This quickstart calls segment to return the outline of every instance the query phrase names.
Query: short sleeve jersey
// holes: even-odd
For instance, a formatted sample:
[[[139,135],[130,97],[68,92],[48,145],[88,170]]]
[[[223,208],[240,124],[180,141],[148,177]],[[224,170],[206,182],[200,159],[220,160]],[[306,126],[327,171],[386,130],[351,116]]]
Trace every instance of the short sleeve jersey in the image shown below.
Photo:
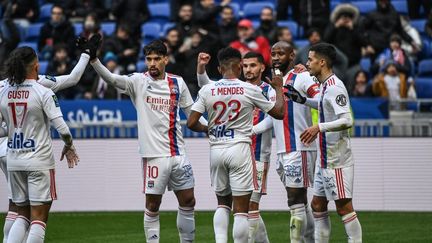
[[[39,84],[34,80],[25,80],[22,84],[16,85],[6,85],[0,93],[0,103],[2,120],[5,121],[8,129],[7,154],[7,160],[8,170],[14,171],[18,170],[22,171],[41,170],[51,169],[55,167],[55,162],[52,149],[52,142],[50,134],[50,121],[54,119],[62,116],[58,100],[52,90],[46,88]]]
[[[349,134],[349,130],[347,130],[332,132],[320,132],[319,137],[318,166],[325,168],[334,168],[349,167],[354,163],[351,148],[351,144]],[[321,89],[319,97],[319,122],[322,123],[329,122],[337,120],[340,114],[349,113],[351,114],[349,97],[346,89],[342,81],[337,76],[332,75],[321,85],[320,89]]]
[[[222,79],[218,81],[206,85],[199,90],[198,98],[191,109],[200,113],[208,112],[208,118],[209,140],[211,146],[228,146],[231,144],[242,142],[251,143],[253,121],[252,117],[255,107],[257,107],[266,113],[273,108],[274,103],[268,100],[260,87],[235,79]]]
[[[316,147],[315,142],[308,146],[304,145],[300,140],[300,134],[306,129],[312,125],[311,110],[308,106],[296,103],[286,97],[285,96],[286,108],[284,119],[282,120],[273,119],[273,125],[275,133],[277,145],[277,153],[288,153],[296,151],[316,151]],[[319,94],[319,86],[312,78],[308,72],[297,73],[291,70],[284,77],[284,85],[290,84],[304,96],[312,98]],[[273,89],[269,94],[271,100],[275,100],[276,95]]]
[[[130,75],[124,80],[127,80],[124,92],[129,95],[137,111],[139,150],[141,157],[160,157],[181,155],[184,154],[184,142],[181,128],[179,110],[183,108],[191,106],[193,103],[190,93],[182,77],[166,73],[164,80],[155,80],[148,73],[135,73]]]

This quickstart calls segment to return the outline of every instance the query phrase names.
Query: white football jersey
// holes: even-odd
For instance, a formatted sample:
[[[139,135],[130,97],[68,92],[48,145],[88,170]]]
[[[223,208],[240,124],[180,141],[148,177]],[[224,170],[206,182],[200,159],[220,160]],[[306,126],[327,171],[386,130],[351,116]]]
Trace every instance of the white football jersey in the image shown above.
[[[266,162],[270,161],[272,141],[272,128],[260,134],[252,136],[252,146],[256,162],[257,161]],[[253,114],[253,125],[255,125],[262,121],[263,119],[269,115],[258,108],[255,108]],[[268,83],[262,82],[258,87],[262,88],[262,92],[267,98],[271,87]]]
[[[308,146],[304,145],[300,140],[300,134],[306,129],[312,125],[311,110],[308,106],[296,103],[286,97],[285,98],[287,104],[284,119],[282,120],[273,119],[273,124],[277,145],[277,153],[289,153],[295,151],[316,151],[316,147],[315,142]],[[283,77],[284,81],[284,85],[290,84],[304,96],[312,98],[319,93],[318,86],[308,72],[296,73],[292,70]],[[270,92],[270,100],[276,100],[276,94],[273,89]]]
[[[50,121],[54,119],[62,116],[57,98],[53,92],[39,84],[34,80],[25,80],[22,84],[11,86],[6,84],[0,93],[0,104],[2,120],[5,121],[8,129],[7,154],[7,160],[8,170],[15,171],[41,170],[52,169],[56,166],[51,146],[52,142],[50,134]]]
[[[137,111],[139,150],[141,157],[160,157],[181,155],[184,154],[184,146],[183,135],[181,130],[179,108],[185,108],[191,106],[193,103],[190,93],[182,77],[166,73],[164,80],[155,80],[147,73],[134,73],[125,77],[126,83],[125,93],[129,95]]]
[[[255,85],[250,84],[237,79],[222,79],[219,81],[210,83],[201,88],[199,92],[198,97],[191,110],[201,113],[208,112],[208,124],[210,145],[213,146],[217,145],[228,146],[235,143],[242,142],[251,143],[253,121],[251,117],[256,106],[266,113],[273,108],[274,104],[264,95],[261,88]]]
[[[351,148],[351,144],[349,134],[349,129],[341,131],[333,132],[320,132],[319,135],[318,166],[325,168],[335,168],[348,167],[354,164]],[[343,83],[336,75],[332,75],[320,86],[319,105],[319,122],[321,123],[334,121],[338,119],[338,115],[345,113],[351,113],[349,97],[346,89]]]

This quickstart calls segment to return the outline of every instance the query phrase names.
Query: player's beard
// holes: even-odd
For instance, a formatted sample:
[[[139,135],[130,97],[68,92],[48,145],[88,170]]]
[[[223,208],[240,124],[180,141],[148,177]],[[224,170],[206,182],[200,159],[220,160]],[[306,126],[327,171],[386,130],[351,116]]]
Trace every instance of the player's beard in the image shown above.
[[[258,76],[251,73],[249,75],[247,74],[244,75],[246,81],[250,82],[255,81],[258,77]]]
[[[149,73],[152,78],[158,78],[160,76],[161,72],[156,68],[154,69],[149,69]]]

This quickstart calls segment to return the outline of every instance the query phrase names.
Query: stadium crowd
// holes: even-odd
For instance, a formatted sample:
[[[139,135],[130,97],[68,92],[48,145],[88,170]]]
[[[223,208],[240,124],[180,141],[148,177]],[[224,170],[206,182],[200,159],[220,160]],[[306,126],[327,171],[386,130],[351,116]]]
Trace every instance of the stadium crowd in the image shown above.
[[[196,72],[197,57],[200,52],[206,52],[214,56],[220,48],[230,45],[244,53],[253,50],[263,54],[266,65],[270,65],[270,46],[281,39],[289,43],[296,49],[296,63],[306,63],[308,48],[313,44],[323,41],[336,45],[338,52],[338,62],[335,66],[335,72],[344,82],[352,96],[365,97],[416,98],[415,83],[420,97],[425,98],[424,87],[432,88],[432,78],[432,69],[428,58],[432,58],[431,40],[432,36],[432,3],[427,0],[394,1],[386,0],[351,1],[337,0],[280,0],[276,1],[210,0],[173,0],[169,1],[141,0],[93,0],[67,1],[45,0],[2,0],[1,5],[2,15],[0,33],[0,65],[16,46],[28,45],[38,50],[41,66],[40,74],[61,75],[71,72],[80,54],[74,44],[75,36],[90,38],[95,32],[103,35],[103,47],[98,55],[112,72],[122,74],[146,70],[142,47],[153,39],[162,38],[169,50],[169,61],[167,71],[184,77],[193,97],[198,91]],[[89,66],[77,86],[59,93],[60,99],[123,99],[122,95],[98,76]],[[208,70],[209,77],[216,79],[220,77],[216,70],[217,60],[211,59]]]

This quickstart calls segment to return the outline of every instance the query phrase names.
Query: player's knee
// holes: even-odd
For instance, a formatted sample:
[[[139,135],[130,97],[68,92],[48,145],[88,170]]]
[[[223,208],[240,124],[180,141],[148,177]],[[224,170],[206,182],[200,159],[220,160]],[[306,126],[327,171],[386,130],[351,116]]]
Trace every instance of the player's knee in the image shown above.
[[[161,202],[153,201],[147,201],[146,204],[146,209],[152,212],[157,212],[159,211],[160,203]]]
[[[311,202],[311,207],[314,212],[323,212],[327,211],[327,203],[325,203],[321,200],[314,198],[313,198]]]
[[[196,203],[195,197],[191,196],[193,197],[186,198],[182,203],[183,204],[179,206],[186,207],[194,207]]]
[[[304,195],[307,192],[302,188],[287,188],[288,200],[287,199],[288,205],[289,206],[291,206],[297,204],[306,204],[305,198]]]

